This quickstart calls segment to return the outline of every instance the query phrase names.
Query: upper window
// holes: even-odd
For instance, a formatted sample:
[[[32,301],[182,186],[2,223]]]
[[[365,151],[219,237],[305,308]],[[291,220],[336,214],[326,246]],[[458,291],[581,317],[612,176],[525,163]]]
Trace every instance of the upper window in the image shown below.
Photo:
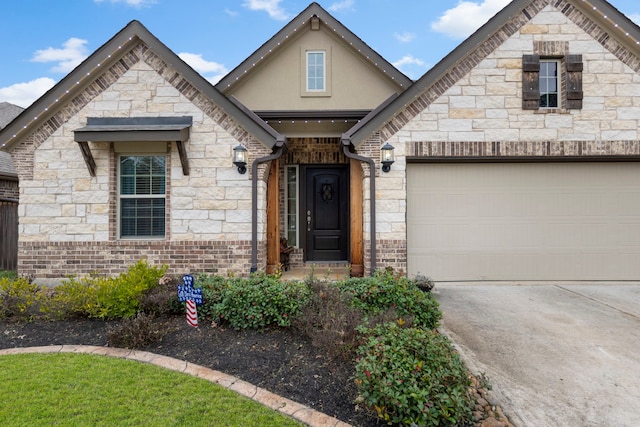
[[[582,87],[582,73],[583,69],[582,56],[571,54],[556,58],[541,59],[539,55],[524,55],[522,72],[523,110],[547,110],[551,111],[559,109],[582,109],[583,94]]]
[[[309,51],[306,53],[307,87],[307,92],[324,92],[326,89],[326,68],[325,51]]]
[[[165,226],[166,178],[166,155],[121,155],[119,163],[119,238],[165,238]]]
[[[560,61],[554,60],[541,60],[540,63],[539,84],[540,92],[540,99],[539,108],[559,108],[559,103],[560,83],[559,75]]]

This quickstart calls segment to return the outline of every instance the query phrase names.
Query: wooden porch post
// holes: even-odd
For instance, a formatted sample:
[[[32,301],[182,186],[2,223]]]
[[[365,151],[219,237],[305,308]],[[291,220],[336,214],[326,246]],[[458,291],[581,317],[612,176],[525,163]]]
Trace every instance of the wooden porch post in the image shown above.
[[[352,277],[362,277],[364,274],[364,253],[363,230],[363,174],[361,164],[358,160],[350,159],[350,235],[351,273]]]
[[[266,274],[274,274],[276,269],[280,261],[280,232],[279,209],[279,159],[271,160],[271,163],[267,186],[267,261]]]

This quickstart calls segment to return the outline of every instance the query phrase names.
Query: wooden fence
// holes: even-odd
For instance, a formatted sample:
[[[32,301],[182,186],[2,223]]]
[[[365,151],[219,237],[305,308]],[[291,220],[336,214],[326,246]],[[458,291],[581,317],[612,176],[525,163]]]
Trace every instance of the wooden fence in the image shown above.
[[[0,199],[0,269],[7,270],[17,270],[18,241],[18,202],[7,199]]]

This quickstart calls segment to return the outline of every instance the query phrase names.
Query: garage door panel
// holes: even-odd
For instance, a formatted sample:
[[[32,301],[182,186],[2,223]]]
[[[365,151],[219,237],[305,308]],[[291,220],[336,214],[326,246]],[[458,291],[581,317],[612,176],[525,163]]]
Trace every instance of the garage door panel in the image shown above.
[[[637,163],[549,163],[545,164],[434,164],[408,165],[408,265],[410,274],[428,274],[436,280],[640,280],[640,169]]]

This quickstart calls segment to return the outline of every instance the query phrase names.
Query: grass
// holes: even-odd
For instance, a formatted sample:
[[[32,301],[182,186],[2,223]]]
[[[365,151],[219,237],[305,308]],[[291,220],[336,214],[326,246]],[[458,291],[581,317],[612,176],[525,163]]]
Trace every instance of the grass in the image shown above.
[[[297,422],[253,401],[205,380],[144,363],[94,355],[64,353],[60,354],[27,354],[0,356],[0,426],[140,426],[300,426]]]

